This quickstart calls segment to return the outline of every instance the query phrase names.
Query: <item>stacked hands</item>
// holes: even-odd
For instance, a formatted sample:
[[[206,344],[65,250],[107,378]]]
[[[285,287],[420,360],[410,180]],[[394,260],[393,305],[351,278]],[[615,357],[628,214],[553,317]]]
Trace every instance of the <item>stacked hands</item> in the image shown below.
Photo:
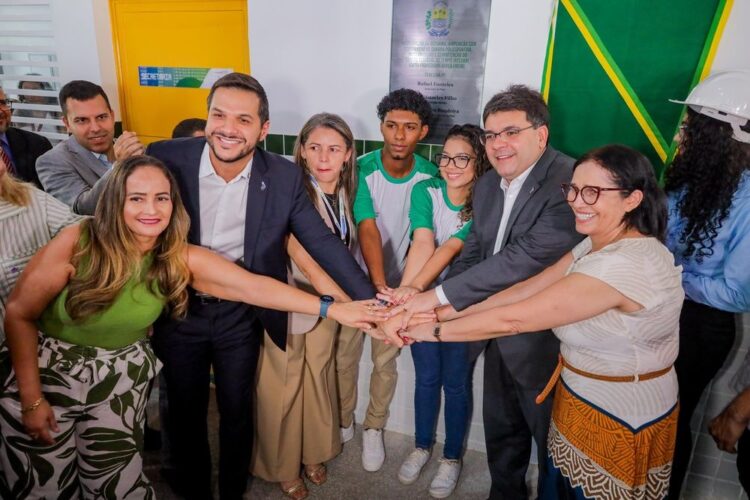
[[[433,333],[437,321],[444,321],[450,318],[453,308],[449,306],[440,306],[433,291],[423,292],[413,287],[405,286],[395,289],[380,286],[377,296],[380,310],[387,316],[379,323],[377,328],[368,329],[367,333],[373,337],[395,346],[400,347],[422,341],[438,341]]]

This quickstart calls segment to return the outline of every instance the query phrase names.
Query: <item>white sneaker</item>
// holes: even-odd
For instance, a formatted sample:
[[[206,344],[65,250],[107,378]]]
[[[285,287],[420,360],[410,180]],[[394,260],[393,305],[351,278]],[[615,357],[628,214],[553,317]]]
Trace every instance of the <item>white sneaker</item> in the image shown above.
[[[455,488],[459,477],[462,465],[460,460],[452,460],[441,458],[439,468],[430,485],[429,494],[434,498],[445,498],[451,495]]]
[[[343,444],[349,441],[353,438],[355,433],[354,426],[354,421],[347,427],[340,427],[341,444]]]
[[[407,485],[414,483],[419,476],[424,465],[428,462],[431,452],[427,449],[417,448],[409,454],[400,467],[398,474],[398,478],[401,483]]]
[[[383,465],[385,458],[385,454],[383,436],[383,431],[379,429],[367,429],[363,431],[363,440],[362,463],[363,467],[366,471],[373,472],[378,471]]]

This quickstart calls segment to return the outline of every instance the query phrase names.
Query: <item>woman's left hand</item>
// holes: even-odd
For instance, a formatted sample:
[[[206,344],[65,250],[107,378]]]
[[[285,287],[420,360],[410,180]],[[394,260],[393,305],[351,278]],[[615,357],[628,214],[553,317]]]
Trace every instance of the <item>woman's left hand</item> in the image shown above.
[[[373,328],[373,324],[383,322],[389,317],[384,306],[374,299],[367,299],[367,300],[347,302],[335,302],[328,308],[328,316],[341,324],[367,330]]]

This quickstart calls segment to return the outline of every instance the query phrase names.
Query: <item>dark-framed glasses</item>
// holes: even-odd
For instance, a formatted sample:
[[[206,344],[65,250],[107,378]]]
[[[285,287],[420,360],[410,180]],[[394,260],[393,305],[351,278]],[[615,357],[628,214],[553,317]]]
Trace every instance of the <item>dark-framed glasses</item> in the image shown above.
[[[11,99],[0,99],[0,107],[11,109],[14,101]]]
[[[583,202],[588,205],[594,205],[599,199],[601,192],[606,191],[611,191],[630,192],[631,190],[620,188],[610,188],[595,186],[584,186],[580,188],[573,184],[563,183],[561,186],[562,192],[566,200],[571,203],[575,201],[580,193]]]
[[[480,136],[480,141],[483,145],[494,142],[497,138],[501,138],[505,137],[506,140],[514,138],[524,131],[535,127],[533,124],[523,128],[511,127],[501,131],[497,132],[489,130],[485,130]]]
[[[456,167],[460,169],[465,169],[471,161],[476,158],[468,155],[462,154],[452,157],[443,153],[439,153],[434,156],[434,160],[437,165],[441,167],[448,167],[452,160]]]

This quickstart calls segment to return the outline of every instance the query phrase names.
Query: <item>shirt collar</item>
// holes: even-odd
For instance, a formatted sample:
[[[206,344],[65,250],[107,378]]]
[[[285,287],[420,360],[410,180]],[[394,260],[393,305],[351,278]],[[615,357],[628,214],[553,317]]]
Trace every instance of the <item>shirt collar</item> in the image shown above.
[[[214,168],[211,162],[209,152],[209,146],[207,142],[203,149],[201,156],[198,175],[199,179],[212,176],[219,177]],[[251,158],[241,172],[226,184],[235,182],[241,179],[249,180],[252,163],[252,158]]]
[[[6,146],[9,148],[9,143],[5,132],[1,132],[3,133],[0,133],[0,142],[1,142]]]
[[[112,162],[110,162],[106,153],[97,153],[93,151],[89,150],[90,153],[98,160],[108,165],[112,165]]]

